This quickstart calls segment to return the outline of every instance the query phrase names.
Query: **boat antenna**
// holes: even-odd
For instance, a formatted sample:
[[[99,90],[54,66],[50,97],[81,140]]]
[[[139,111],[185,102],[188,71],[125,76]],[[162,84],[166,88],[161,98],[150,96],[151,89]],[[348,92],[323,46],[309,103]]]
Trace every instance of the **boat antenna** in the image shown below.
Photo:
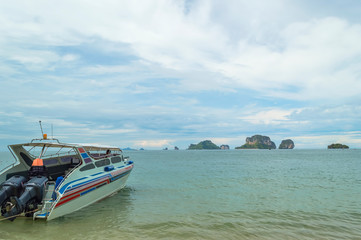
[[[42,134],[42,138],[44,134],[43,131],[41,121],[40,119],[39,122],[39,123]]]

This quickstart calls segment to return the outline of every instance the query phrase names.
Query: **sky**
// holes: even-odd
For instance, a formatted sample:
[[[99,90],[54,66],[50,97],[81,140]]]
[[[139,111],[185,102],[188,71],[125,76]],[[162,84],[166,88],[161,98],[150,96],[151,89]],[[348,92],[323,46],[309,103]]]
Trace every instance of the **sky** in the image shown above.
[[[361,2],[350,0],[253,0],[169,0],[125,1],[119,0],[89,1],[81,0],[47,1],[13,1],[0,1],[0,149],[6,149],[6,145],[27,142],[42,135],[38,124],[41,119],[45,132],[63,142],[78,143],[95,143],[140,149],[187,148],[190,144],[209,139],[218,145],[227,144],[232,148],[243,145],[246,138],[256,134],[267,135],[278,146],[283,139],[293,139],[296,148],[326,148],[329,144],[339,142],[354,148],[361,148],[361,14]]]

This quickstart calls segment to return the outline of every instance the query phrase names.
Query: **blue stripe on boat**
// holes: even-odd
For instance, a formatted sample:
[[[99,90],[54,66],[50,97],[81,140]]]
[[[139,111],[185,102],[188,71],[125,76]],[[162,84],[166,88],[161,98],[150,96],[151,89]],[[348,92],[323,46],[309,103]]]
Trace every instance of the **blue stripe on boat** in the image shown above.
[[[68,186],[73,183],[79,181],[86,179],[88,177],[82,177],[84,178],[80,178],[70,182],[64,185],[59,191],[62,195],[63,193]]]
[[[95,176],[101,174],[103,174],[103,172],[100,172],[95,174],[89,175],[91,176]]]
[[[92,188],[87,190],[81,193],[80,192],[80,196],[81,196],[96,189],[96,187],[94,187]]]

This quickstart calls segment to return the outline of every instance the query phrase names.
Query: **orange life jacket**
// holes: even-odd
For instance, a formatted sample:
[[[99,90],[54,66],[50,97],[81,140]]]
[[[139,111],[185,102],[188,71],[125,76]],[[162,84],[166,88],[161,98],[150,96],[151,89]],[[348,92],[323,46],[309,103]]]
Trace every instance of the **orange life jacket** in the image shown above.
[[[34,160],[32,164],[32,166],[43,166],[43,160],[39,158],[38,158]]]

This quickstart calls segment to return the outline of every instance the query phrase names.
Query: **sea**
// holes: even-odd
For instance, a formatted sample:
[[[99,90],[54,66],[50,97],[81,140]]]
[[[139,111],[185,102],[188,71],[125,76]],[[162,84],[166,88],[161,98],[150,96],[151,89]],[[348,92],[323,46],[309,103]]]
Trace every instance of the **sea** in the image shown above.
[[[128,156],[135,162],[135,167],[130,176],[124,189],[114,195],[72,214],[48,222],[41,220],[34,221],[19,217],[13,221],[0,221],[0,239],[50,239],[55,240],[88,239],[244,239],[361,239],[361,149],[335,150],[316,150],[294,149],[288,150],[165,150],[126,151],[124,156]],[[11,153],[0,152],[0,164],[12,159]]]

